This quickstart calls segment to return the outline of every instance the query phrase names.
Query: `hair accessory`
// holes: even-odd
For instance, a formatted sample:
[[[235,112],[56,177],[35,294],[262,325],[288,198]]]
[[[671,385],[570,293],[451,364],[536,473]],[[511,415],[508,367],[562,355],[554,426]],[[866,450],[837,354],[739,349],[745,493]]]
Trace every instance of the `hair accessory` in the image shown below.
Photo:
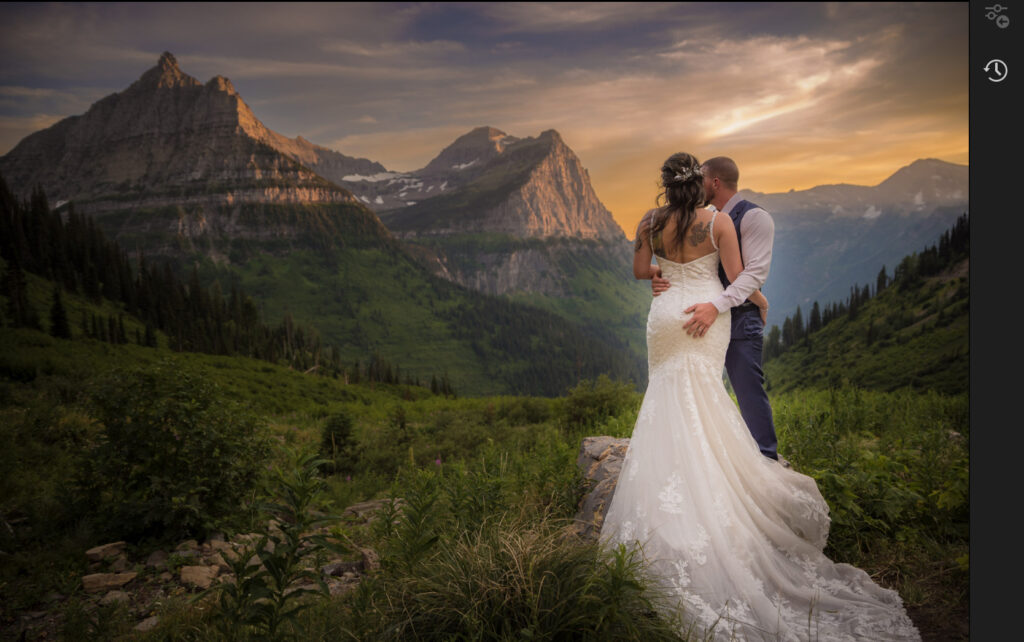
[[[683,170],[682,172],[675,174],[674,179],[677,181],[685,181],[690,179],[696,176],[703,176],[702,168],[698,167],[696,168]]]

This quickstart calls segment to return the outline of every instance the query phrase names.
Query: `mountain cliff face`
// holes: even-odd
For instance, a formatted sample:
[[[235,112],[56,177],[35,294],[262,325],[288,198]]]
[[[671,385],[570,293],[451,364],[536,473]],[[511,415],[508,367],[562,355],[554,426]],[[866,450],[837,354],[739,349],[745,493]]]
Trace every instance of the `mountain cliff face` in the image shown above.
[[[411,173],[362,178],[342,183],[377,212],[395,234],[404,238],[481,233],[505,234],[517,238],[541,238],[564,237],[610,241],[622,241],[626,236],[593,191],[587,171],[555,130],[547,130],[535,138],[515,138],[491,127],[480,127],[460,137],[423,168]]]
[[[329,182],[303,164],[373,169],[380,166],[364,159],[352,159],[300,139],[291,140],[263,126],[226,77],[217,76],[204,84],[182,72],[172,54],[164,53],[157,64],[124,91],[102,98],[83,115],[66,118],[51,127],[28,136],[0,160],[0,172],[22,197],[36,184],[42,185],[53,203],[72,200],[80,211],[96,215],[101,224],[122,241],[132,241],[153,254],[175,254],[184,248],[199,250],[219,260],[229,255],[231,243],[241,240],[293,239],[314,236],[326,230],[378,240],[389,236],[378,218],[347,191]],[[311,205],[334,205],[334,210],[301,211]],[[274,208],[296,207],[300,210],[270,212]]]
[[[344,184],[377,211],[390,231],[408,244],[421,263],[442,277],[479,292],[522,300],[560,314],[572,322],[613,331],[629,346],[637,358],[643,359],[644,307],[650,300],[649,290],[632,278],[632,244],[593,191],[587,170],[557,132],[549,129],[536,137],[517,138],[492,127],[479,127],[458,138],[422,169],[403,175],[392,174]]]
[[[226,205],[248,201],[268,203],[356,203],[352,195],[308,169],[313,166],[370,171],[382,167],[364,159],[353,159],[311,144],[300,138],[292,140],[271,131],[258,120],[227,78],[218,75],[204,84],[182,72],[172,54],[164,53],[156,65],[125,90],[98,101],[83,115],[66,118],[50,128],[28,136],[0,160],[0,168],[10,184],[25,192],[40,183],[55,202],[73,200],[85,211],[96,212],[174,205]]]

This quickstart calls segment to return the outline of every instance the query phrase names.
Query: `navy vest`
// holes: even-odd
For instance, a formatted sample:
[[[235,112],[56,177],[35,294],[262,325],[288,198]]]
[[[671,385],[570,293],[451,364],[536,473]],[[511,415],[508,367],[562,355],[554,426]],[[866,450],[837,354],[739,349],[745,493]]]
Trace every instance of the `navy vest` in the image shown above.
[[[728,214],[732,220],[736,229],[737,239],[741,249],[741,260],[743,259],[742,254],[741,231],[740,232],[741,222],[747,211],[760,206],[746,200],[740,200],[732,209]],[[723,287],[728,287],[730,283],[724,269],[720,262],[719,267],[719,277]]]

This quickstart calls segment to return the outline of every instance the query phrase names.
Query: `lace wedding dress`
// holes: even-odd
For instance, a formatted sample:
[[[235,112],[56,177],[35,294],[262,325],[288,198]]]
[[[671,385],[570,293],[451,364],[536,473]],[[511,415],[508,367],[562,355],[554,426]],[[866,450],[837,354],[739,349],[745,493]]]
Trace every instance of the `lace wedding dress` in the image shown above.
[[[719,251],[683,264],[656,257],[672,287],[652,300],[647,328],[649,383],[600,537],[608,545],[639,543],[653,577],[671,590],[675,605],[699,639],[730,640],[920,640],[920,635],[905,612],[898,594],[875,584],[864,571],[846,564],[834,563],[822,554],[829,528],[828,507],[812,479],[763,456],[723,384],[722,374],[730,333],[729,313],[723,313],[702,338],[691,337],[682,329],[687,306],[714,299],[723,290],[717,275]]]

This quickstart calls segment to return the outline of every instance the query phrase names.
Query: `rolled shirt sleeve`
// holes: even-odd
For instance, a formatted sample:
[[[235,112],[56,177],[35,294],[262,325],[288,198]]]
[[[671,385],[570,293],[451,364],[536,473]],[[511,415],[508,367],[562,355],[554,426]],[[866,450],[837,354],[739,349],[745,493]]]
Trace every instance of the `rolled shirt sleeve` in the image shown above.
[[[743,270],[731,284],[712,303],[720,313],[741,304],[756,290],[760,289],[765,283],[769,273],[774,237],[774,222],[768,212],[760,208],[755,208],[746,212],[740,224],[741,250],[743,262]]]

